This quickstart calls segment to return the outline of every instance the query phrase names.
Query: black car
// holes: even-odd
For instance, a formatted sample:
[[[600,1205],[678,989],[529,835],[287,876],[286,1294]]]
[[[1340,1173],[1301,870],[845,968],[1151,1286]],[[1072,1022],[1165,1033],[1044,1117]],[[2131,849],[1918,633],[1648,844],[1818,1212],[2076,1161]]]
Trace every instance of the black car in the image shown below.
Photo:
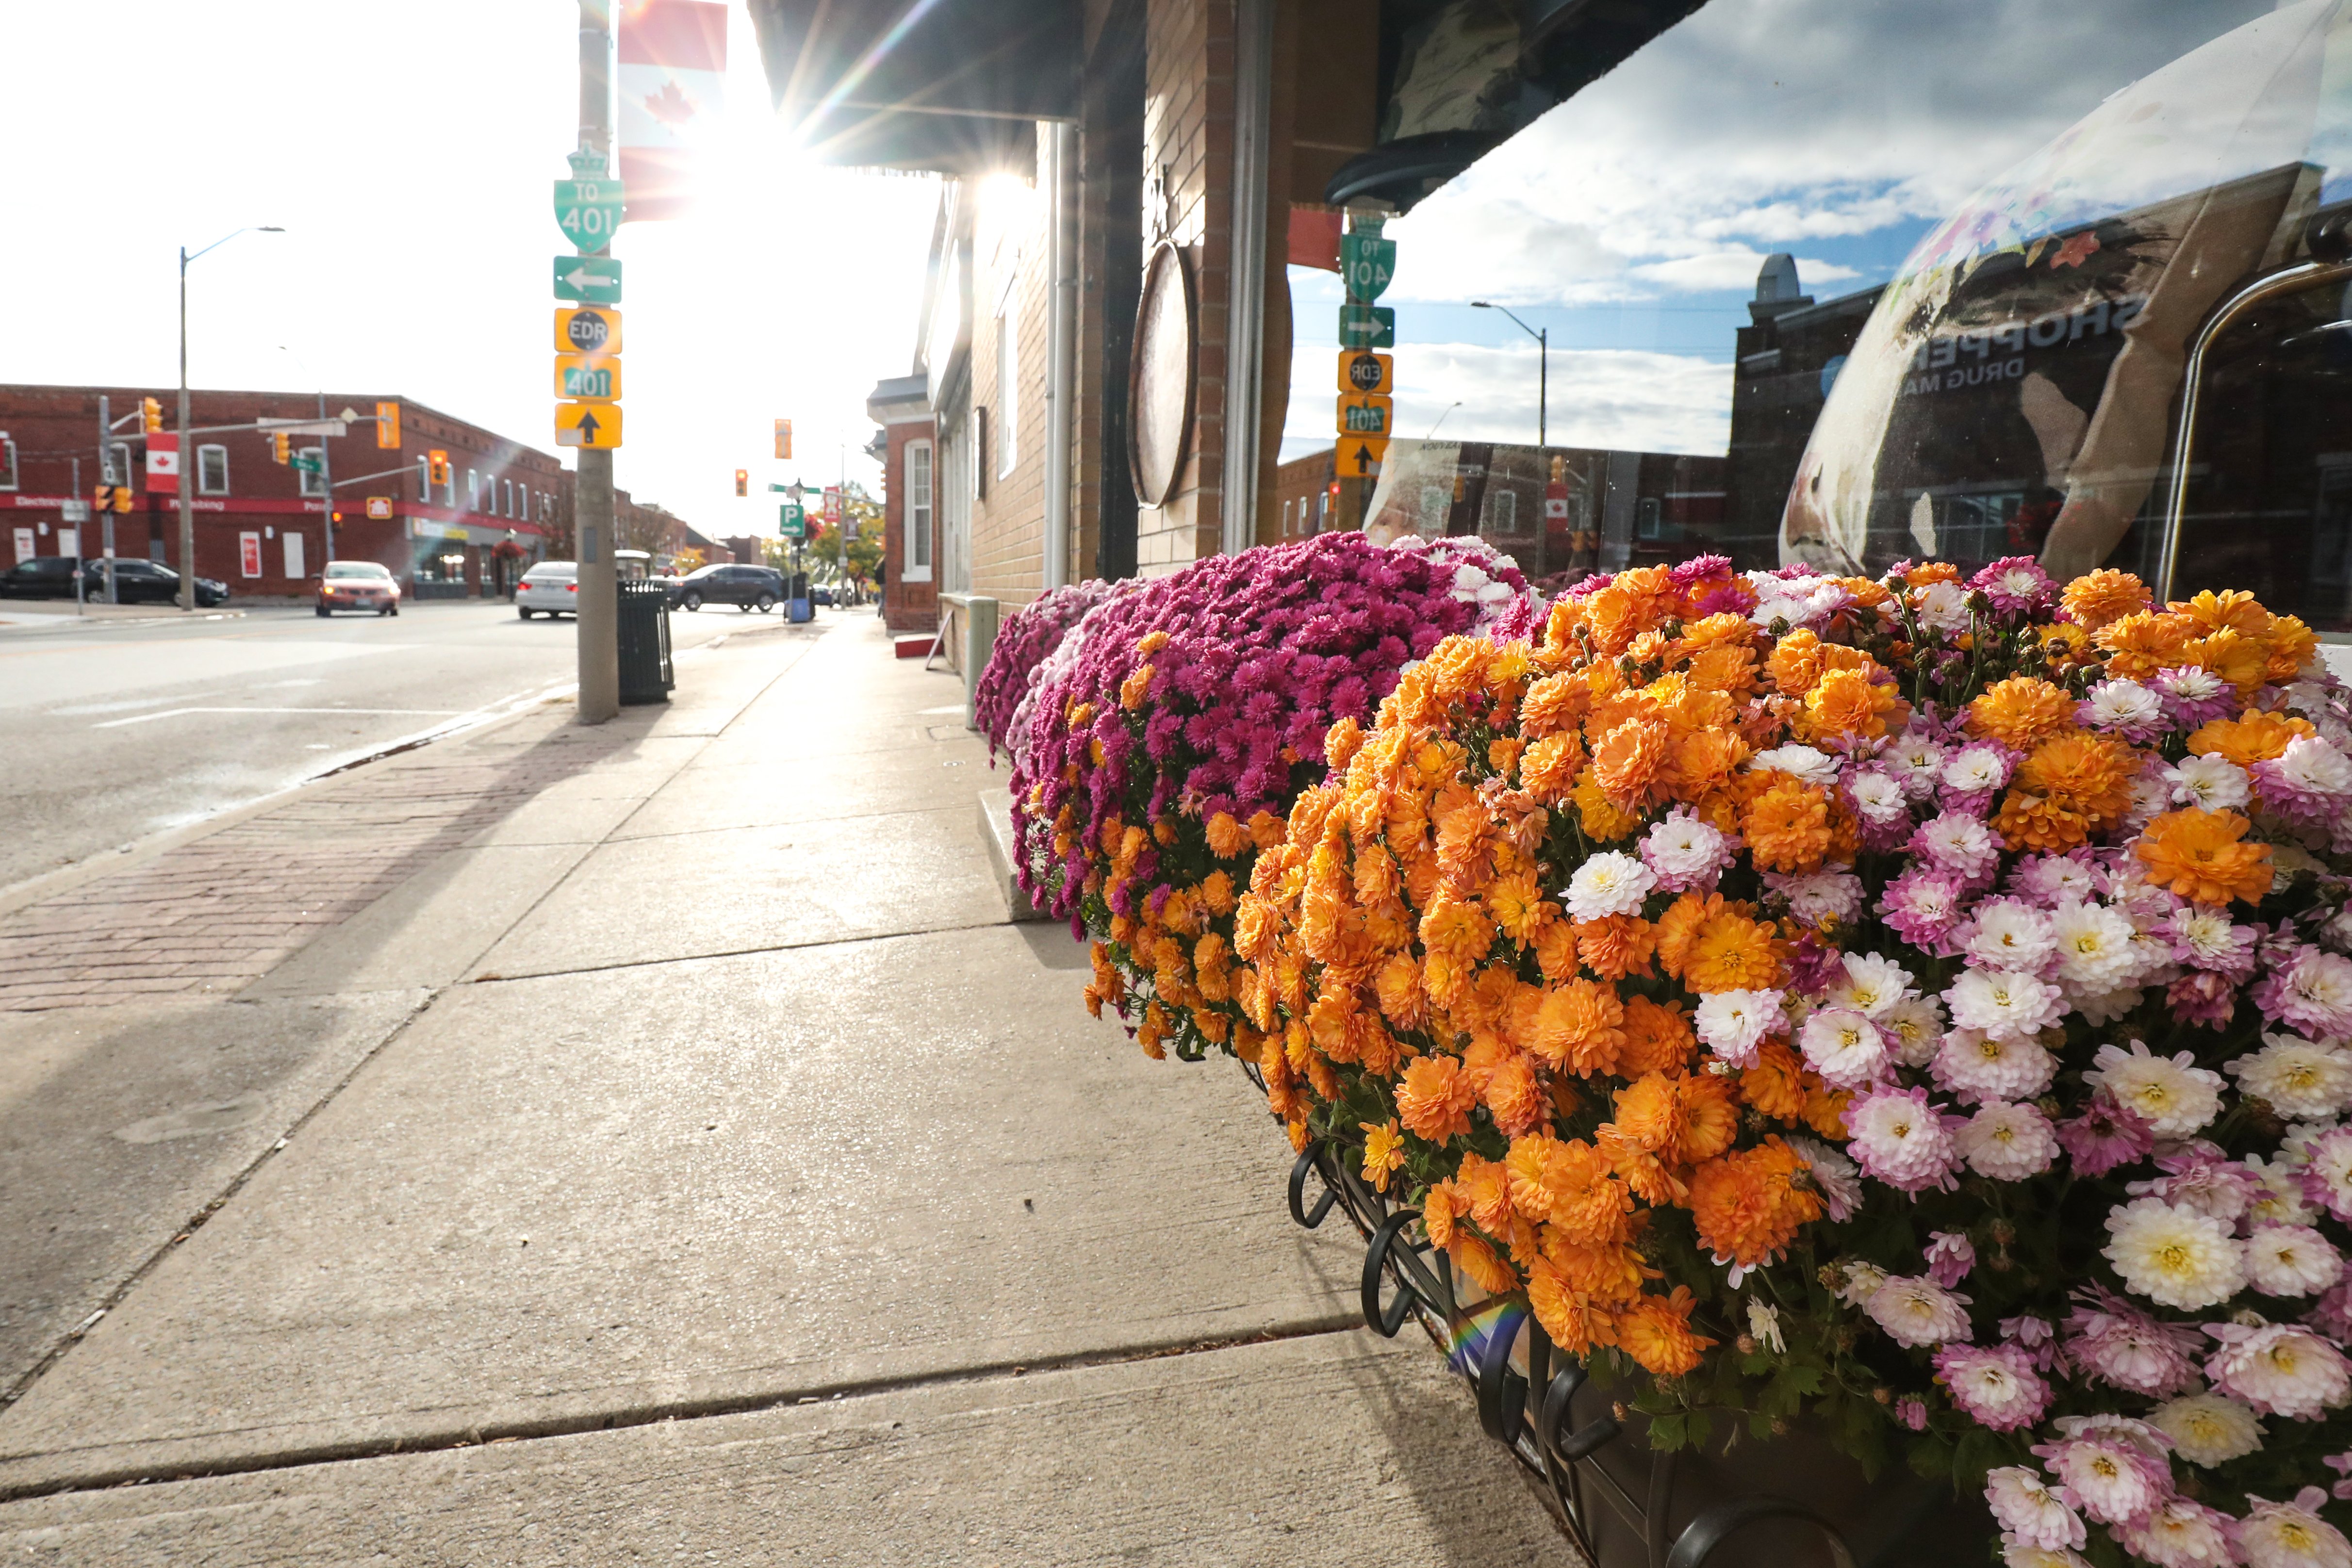
[[[75,593],[75,576],[79,557],[52,556],[26,559],[0,575],[0,597],[26,598],[73,598]]]
[[[784,584],[782,574],[772,568],[743,565],[712,565],[702,567],[669,585],[669,603],[697,612],[705,603],[732,603],[746,611],[771,612],[783,598]]]
[[[118,603],[176,602],[180,590],[180,573],[169,567],[145,559],[127,558],[113,561]],[[200,607],[215,607],[226,603],[230,593],[225,582],[199,577],[195,583],[195,603]],[[93,559],[84,565],[85,596],[92,601],[102,601],[105,596],[104,562]]]

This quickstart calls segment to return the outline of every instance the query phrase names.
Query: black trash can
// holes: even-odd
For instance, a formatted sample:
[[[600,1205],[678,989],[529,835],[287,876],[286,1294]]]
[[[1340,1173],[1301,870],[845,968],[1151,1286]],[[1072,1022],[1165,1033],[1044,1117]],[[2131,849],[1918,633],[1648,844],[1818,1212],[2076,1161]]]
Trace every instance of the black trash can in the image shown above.
[[[668,618],[667,588],[657,581],[623,580],[618,582],[617,633],[620,701],[625,705],[665,702],[675,683]]]

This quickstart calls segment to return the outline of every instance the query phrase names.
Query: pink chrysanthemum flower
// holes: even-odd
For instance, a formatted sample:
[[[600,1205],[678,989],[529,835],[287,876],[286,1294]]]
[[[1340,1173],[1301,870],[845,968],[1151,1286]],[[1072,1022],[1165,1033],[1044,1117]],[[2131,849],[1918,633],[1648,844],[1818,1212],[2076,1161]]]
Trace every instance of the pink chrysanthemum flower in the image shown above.
[[[1970,1299],[1940,1287],[1926,1278],[1895,1276],[1887,1278],[1865,1301],[1864,1311],[1897,1343],[1911,1349],[1966,1340],[1969,1331],[1968,1307]]]
[[[1930,1102],[1925,1090],[1885,1087],[1871,1091],[1848,1103],[1843,1118],[1852,1138],[1847,1151],[1866,1174],[1905,1191],[1916,1192],[1931,1187],[1951,1188],[1959,1161],[1952,1127],[1959,1119],[1947,1114]]]
[[[2059,1490],[2052,1487],[2044,1475],[2025,1466],[1996,1468],[1986,1474],[1985,1501],[2003,1531],[2021,1542],[2048,1552],[2084,1547],[2087,1538],[2084,1523]]]
[[[2236,1544],[2248,1568],[2352,1568],[2352,1542],[2318,1514],[2327,1496],[2319,1487],[2305,1487],[2290,1503],[2273,1502],[2249,1493],[2249,1512],[2234,1530]]]
[[[2077,1172],[2086,1176],[2096,1176],[2145,1157],[2154,1149],[2155,1136],[2145,1119],[2104,1095],[2095,1095],[2081,1115],[2058,1124],[2057,1135]]]
[[[2215,1387],[2263,1413],[2310,1421],[2352,1399],[2352,1364],[2341,1350],[2316,1333],[2297,1323],[2262,1323],[2258,1318],[2253,1325],[2236,1322],[2208,1323],[2204,1330],[2220,1346],[2206,1361],[2206,1373]]]
[[[1960,878],[1946,871],[1927,865],[1916,865],[1891,881],[1880,903],[1878,911],[1888,925],[1903,941],[1929,954],[1940,956],[1950,952],[1950,936],[1962,914],[1963,890]]]
[[[2066,1319],[2063,1356],[2079,1374],[2148,1397],[2162,1398],[2196,1388],[2200,1381],[2193,1356],[2201,1347],[2200,1336],[2191,1328],[2162,1322],[2101,1286],[2093,1285],[2074,1291],[2074,1309]]]
[[[2049,1404],[2053,1391],[2033,1369],[2029,1354],[2013,1344],[1987,1347],[1949,1343],[1937,1350],[1933,1358],[1937,1378],[1945,1384],[1956,1406],[1979,1424],[1995,1431],[2011,1431],[2037,1423]]]
[[[2020,1181],[2051,1168],[2060,1151],[2059,1140],[2047,1117],[2033,1104],[1996,1103],[1981,1106],[1955,1134],[1956,1146],[1972,1171],[1997,1181]]]
[[[2235,1521],[2219,1511],[2177,1495],[2167,1500],[2144,1519],[2117,1528],[2118,1538],[2129,1552],[2158,1568],[2228,1568],[2238,1560],[2230,1535]]]
[[[2058,1441],[2034,1447],[2032,1450],[2063,1483],[2071,1500],[2094,1521],[2109,1524],[2127,1524],[2147,1518],[2174,1490],[2167,1456],[2170,1438],[2143,1423],[2118,1416],[2061,1417],[2056,1424],[2062,1436]]]

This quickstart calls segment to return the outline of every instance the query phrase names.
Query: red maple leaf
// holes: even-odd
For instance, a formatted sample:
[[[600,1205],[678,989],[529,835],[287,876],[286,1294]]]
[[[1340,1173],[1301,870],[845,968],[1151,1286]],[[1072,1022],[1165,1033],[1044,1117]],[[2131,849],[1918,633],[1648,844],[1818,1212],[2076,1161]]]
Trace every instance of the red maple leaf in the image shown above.
[[[657,120],[673,125],[681,125],[696,118],[698,111],[696,105],[682,92],[675,79],[664,81],[661,91],[644,99],[646,111]]]
[[[2065,240],[2053,256],[2051,265],[2053,269],[2063,267],[2078,267],[2091,255],[2102,248],[2095,233],[2085,230]]]

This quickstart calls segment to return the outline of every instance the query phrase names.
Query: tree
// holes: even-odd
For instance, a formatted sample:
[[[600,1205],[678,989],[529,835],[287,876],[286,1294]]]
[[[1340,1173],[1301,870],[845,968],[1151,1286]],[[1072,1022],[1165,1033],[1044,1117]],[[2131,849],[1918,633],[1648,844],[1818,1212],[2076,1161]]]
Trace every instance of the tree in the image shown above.
[[[688,546],[677,550],[673,559],[673,568],[680,576],[698,570],[705,563],[702,552],[698,548]]]

